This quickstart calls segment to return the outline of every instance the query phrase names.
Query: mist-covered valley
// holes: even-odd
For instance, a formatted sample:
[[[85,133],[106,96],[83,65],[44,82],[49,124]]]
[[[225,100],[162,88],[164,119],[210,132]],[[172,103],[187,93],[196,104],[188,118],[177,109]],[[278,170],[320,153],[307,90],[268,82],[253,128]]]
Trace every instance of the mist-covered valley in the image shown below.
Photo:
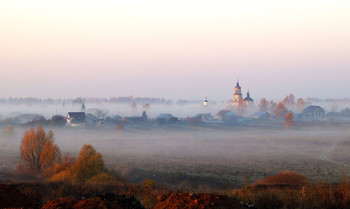
[[[141,182],[146,179],[151,179],[172,185],[190,185],[194,187],[204,185],[218,189],[226,187],[235,188],[243,185],[245,176],[252,182],[262,178],[284,171],[293,171],[304,174],[312,180],[323,179],[332,183],[340,182],[340,177],[343,171],[350,172],[350,155],[347,151],[350,147],[350,125],[300,127],[295,130],[287,132],[275,127],[266,128],[238,126],[234,127],[219,127],[183,126],[179,125],[167,127],[127,127],[121,132],[117,132],[115,127],[107,127],[91,129],[63,127],[64,128],[46,127],[53,131],[55,142],[62,152],[69,152],[77,156],[82,145],[91,144],[96,150],[102,154],[107,167],[118,172],[124,177],[133,182]],[[0,139],[0,151],[1,172],[12,172],[16,169],[16,165],[20,160],[19,146],[24,133],[29,127],[15,127],[12,135],[8,136],[2,135]]]

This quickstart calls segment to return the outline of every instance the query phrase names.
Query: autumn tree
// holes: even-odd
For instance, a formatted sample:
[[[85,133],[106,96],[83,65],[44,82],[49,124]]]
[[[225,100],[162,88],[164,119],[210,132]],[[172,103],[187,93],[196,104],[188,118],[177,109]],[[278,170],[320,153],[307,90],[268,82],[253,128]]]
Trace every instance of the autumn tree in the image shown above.
[[[119,121],[116,125],[116,131],[118,132],[122,132],[123,130],[123,124],[120,122]]]
[[[288,99],[288,104],[290,105],[294,105],[295,103],[295,96],[293,94],[289,94]]]
[[[47,176],[50,181],[57,182],[87,183],[112,183],[116,182],[114,175],[108,172],[105,172],[104,163],[102,156],[102,154],[97,152],[92,145],[84,145],[80,151],[77,161],[75,161],[70,154],[66,156],[61,164],[56,164],[55,166]]]
[[[285,116],[287,112],[287,108],[286,108],[284,103],[283,102],[279,102],[274,109],[273,113],[276,118],[279,119],[283,119]]]
[[[287,130],[291,129],[294,125],[295,124],[294,119],[292,112],[288,112],[285,116],[285,129]]]
[[[282,101],[286,107],[290,108],[294,108],[295,102],[295,96],[292,94],[290,94],[286,96]]]
[[[24,136],[22,139],[20,147],[20,152],[23,162],[26,166],[34,171],[40,171],[50,166],[55,162],[59,161],[61,156],[58,146],[54,144],[53,135],[54,137],[52,130],[47,133],[40,125],[35,132],[35,128],[31,128],[25,132]]]
[[[298,113],[302,112],[305,107],[305,103],[303,99],[301,98],[300,97],[297,101],[296,105],[296,109]]]
[[[144,105],[143,103],[142,110],[145,111],[149,111],[150,107],[150,104],[149,103],[145,103]]]
[[[133,115],[136,115],[137,111],[137,105],[135,101],[133,101],[131,105],[131,110]]]
[[[77,182],[85,182],[95,176],[103,172],[104,168],[104,162],[101,153],[96,152],[96,151],[92,145],[84,145],[81,150],[79,154],[79,157],[74,166],[73,171],[74,180]]]
[[[264,98],[263,98],[260,100],[259,109],[261,112],[267,112],[268,110],[268,103],[266,99]]]
[[[268,109],[271,114],[275,113],[274,112],[274,110],[277,104],[273,101],[270,101],[269,104],[269,108]]]

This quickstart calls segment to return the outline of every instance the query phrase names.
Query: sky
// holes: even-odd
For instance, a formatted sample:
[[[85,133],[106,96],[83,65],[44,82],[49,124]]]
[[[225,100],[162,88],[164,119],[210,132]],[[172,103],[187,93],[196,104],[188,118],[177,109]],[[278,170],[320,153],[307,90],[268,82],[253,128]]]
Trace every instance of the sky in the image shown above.
[[[202,99],[206,93],[209,100],[226,100],[231,99],[238,78],[244,94],[249,90],[254,99],[262,98],[281,99],[291,92],[297,97],[341,98],[349,97],[350,81],[350,1],[346,0],[273,1],[269,0],[229,1],[186,0],[168,1],[144,1],[130,0],[126,1],[106,0],[102,1],[90,0],[22,0],[0,0],[0,97],[45,97],[58,98],[132,96],[139,97],[158,97],[172,99]]]

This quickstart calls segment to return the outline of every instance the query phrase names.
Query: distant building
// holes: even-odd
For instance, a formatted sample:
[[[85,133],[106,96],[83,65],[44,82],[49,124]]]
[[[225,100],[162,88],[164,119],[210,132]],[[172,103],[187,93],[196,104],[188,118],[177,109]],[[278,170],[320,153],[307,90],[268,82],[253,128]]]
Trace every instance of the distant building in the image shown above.
[[[306,107],[302,112],[301,115],[303,118],[312,119],[320,119],[324,118],[325,112],[325,111],[322,107],[318,106],[310,106]]]
[[[143,113],[141,117],[125,117],[125,122],[131,124],[138,124],[145,123],[149,120],[148,119],[147,115],[145,111],[143,111]]]
[[[267,112],[258,112],[254,114],[251,116],[251,118],[261,120],[270,120],[271,118],[271,114],[270,114]]]
[[[178,122],[178,118],[168,113],[162,113],[164,114],[159,114],[156,118],[156,122],[159,124],[171,124],[176,123]]]
[[[230,110],[221,110],[214,116],[219,120],[224,122],[222,123],[233,123],[237,122],[237,116]]]
[[[66,120],[67,120],[67,124],[71,126],[82,126],[80,125],[84,124],[86,117],[85,112],[68,112]]]
[[[243,100],[244,104],[249,107],[252,106],[254,106],[254,101],[250,96],[249,90],[248,89],[247,95]]]
[[[207,106],[208,104],[207,94],[206,96],[205,94],[205,100],[204,98],[203,106]]]
[[[15,121],[16,124],[25,125],[23,124],[28,124],[41,121],[45,121],[46,120],[44,116],[37,114],[21,114],[17,116],[16,116],[13,121]]]
[[[230,118],[235,117],[235,115],[232,111],[228,110],[220,110],[216,115],[215,117],[220,120],[222,120]]]
[[[248,90],[247,95],[245,98],[243,98],[241,90],[241,85],[240,87],[238,80],[237,83],[235,87],[235,91],[233,95],[233,100],[232,105],[234,106],[238,106],[239,104],[239,103],[243,102],[243,104],[249,107],[254,105],[254,101],[250,96],[250,94]]]
[[[237,83],[235,87],[235,91],[233,97],[233,102],[232,104],[236,106],[237,106],[242,99],[243,99],[241,91],[241,88],[238,81],[237,82]]]
[[[211,114],[212,113],[201,113],[199,114],[198,114],[194,117],[192,119],[193,122],[196,123],[214,124],[219,124],[223,123],[222,121],[217,119],[218,118],[214,118]]]

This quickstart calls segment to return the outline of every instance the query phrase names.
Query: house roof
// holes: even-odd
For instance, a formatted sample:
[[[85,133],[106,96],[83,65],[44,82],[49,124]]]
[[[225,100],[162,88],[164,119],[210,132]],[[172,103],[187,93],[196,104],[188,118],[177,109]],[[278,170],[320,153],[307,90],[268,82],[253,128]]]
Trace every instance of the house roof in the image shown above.
[[[97,120],[98,118],[94,115],[90,113],[88,113],[87,115],[86,113],[86,118],[89,119],[93,120]]]
[[[169,113],[161,113],[163,114],[159,114],[156,118],[157,119],[162,119],[173,118],[174,116]]]
[[[307,107],[303,110],[301,114],[307,114],[312,113],[316,111],[321,111],[325,112],[323,108],[319,106],[309,106]]]
[[[74,118],[85,117],[85,112],[68,112],[69,117]]]
[[[220,117],[229,116],[234,116],[234,113],[232,111],[228,110],[221,110],[215,115],[218,116],[222,116]]]
[[[244,98],[244,101],[254,101],[251,97],[247,96],[248,97]]]

